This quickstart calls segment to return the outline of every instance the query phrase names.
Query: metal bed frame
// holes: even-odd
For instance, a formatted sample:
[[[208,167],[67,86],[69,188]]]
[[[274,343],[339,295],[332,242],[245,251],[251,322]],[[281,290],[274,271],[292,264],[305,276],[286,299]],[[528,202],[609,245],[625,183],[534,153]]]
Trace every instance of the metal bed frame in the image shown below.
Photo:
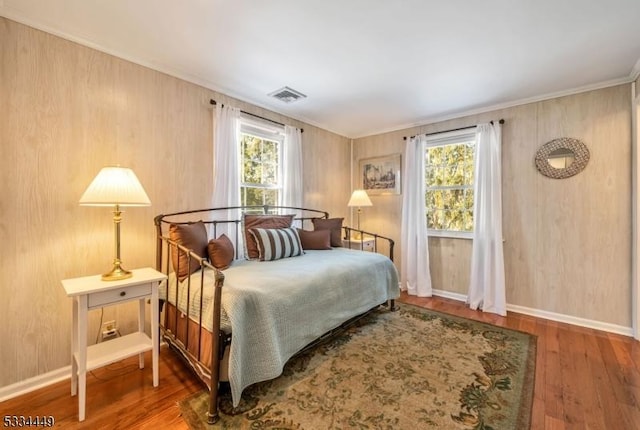
[[[176,334],[167,328],[169,316],[168,310],[164,312],[164,321],[159,322],[164,340],[181,356],[207,386],[210,392],[209,406],[207,416],[208,424],[214,424],[219,420],[218,405],[218,391],[220,382],[220,367],[227,348],[230,344],[232,335],[223,332],[220,327],[222,290],[224,282],[224,273],[211,265],[208,260],[199,256],[191,250],[172,240],[163,231],[163,227],[173,224],[189,224],[200,220],[209,228],[211,236],[218,237],[219,226],[231,226],[234,231],[233,237],[229,238],[234,242],[236,258],[240,255],[237,245],[242,233],[242,215],[246,213],[267,215],[274,214],[295,214],[294,221],[299,221],[301,227],[315,219],[329,219],[328,212],[311,209],[283,206],[263,205],[265,206],[240,206],[192,210],[158,215],[154,219],[157,234],[156,257],[156,269],[165,272],[168,276],[172,268],[170,258],[172,251],[186,255],[189,268],[194,260],[203,272],[199,282],[200,298],[200,316],[197,325],[198,332],[196,352],[191,352],[193,339],[189,339],[189,330],[190,318],[188,305],[186,316],[186,339],[178,339],[178,311],[176,306],[174,326]],[[213,271],[215,281],[213,303],[213,319],[212,323],[210,367],[202,363],[202,333],[203,327],[202,320],[204,273],[207,269]],[[365,236],[374,240],[374,252],[378,252],[378,240],[386,244],[389,259],[393,260],[394,243],[392,239],[374,233],[343,226],[344,237],[352,237],[352,233],[358,233],[362,243]],[[187,298],[191,295],[192,282],[190,274],[187,279]],[[303,350],[331,335],[332,331],[308,345]],[[211,216],[211,214],[226,214],[232,217],[219,219]],[[395,310],[394,300],[389,300],[389,310]],[[176,304],[178,292],[176,287]],[[351,323],[352,319],[342,325]],[[179,272],[179,266],[174,271]]]

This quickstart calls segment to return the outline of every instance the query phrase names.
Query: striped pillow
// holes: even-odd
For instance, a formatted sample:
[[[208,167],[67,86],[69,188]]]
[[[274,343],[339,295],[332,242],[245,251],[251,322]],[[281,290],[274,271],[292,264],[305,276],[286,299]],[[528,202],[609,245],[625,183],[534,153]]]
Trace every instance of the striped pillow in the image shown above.
[[[302,255],[303,252],[299,236],[295,228],[268,229],[254,228],[249,230],[255,239],[258,246],[260,261],[268,261],[297,256]]]

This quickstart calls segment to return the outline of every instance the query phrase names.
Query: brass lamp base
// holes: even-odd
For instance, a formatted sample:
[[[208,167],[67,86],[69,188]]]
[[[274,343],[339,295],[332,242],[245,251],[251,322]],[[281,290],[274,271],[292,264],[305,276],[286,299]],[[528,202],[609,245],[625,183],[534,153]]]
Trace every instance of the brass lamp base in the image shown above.
[[[113,261],[113,267],[111,271],[102,275],[102,281],[113,281],[125,279],[132,277],[132,272],[128,271],[121,267],[120,250],[120,232],[121,212],[118,204],[116,204],[113,213],[115,240],[115,257]]]
[[[114,262],[113,269],[109,272],[102,275],[101,279],[104,281],[112,281],[126,279],[132,277],[132,272],[124,269],[120,266],[120,262]]]

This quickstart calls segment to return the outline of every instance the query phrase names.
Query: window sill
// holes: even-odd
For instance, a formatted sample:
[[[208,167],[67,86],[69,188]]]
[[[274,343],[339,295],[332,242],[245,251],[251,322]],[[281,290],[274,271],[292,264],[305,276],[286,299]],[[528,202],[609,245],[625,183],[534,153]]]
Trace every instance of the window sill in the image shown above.
[[[428,236],[431,237],[458,239],[473,240],[474,236],[472,232],[460,232],[446,231],[432,230],[428,230]]]

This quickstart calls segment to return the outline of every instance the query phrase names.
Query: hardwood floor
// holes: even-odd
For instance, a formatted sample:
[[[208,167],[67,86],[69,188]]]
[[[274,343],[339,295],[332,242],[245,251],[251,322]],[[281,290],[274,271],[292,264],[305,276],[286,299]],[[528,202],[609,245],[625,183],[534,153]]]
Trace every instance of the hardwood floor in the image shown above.
[[[640,429],[640,343],[631,338],[510,312],[506,318],[469,309],[461,302],[438,298],[417,298],[403,295],[402,301],[456,315],[534,334],[538,337],[535,384],[531,429],[612,429],[629,430]]]
[[[66,380],[47,387],[4,402],[0,404],[0,416],[12,415],[23,416],[54,416],[56,427],[75,429],[189,429],[181,417],[177,402],[193,393],[200,391],[204,387],[167,347],[161,347],[159,363],[160,380],[157,388],[152,387],[151,357],[150,353],[145,353],[145,369],[139,370],[136,356],[87,373],[86,419],[82,423],[78,422],[78,410],[77,397],[70,396],[70,380]]]
[[[531,429],[606,429],[625,430],[640,429],[640,343],[630,338],[513,313],[505,317],[470,310],[462,303],[448,299],[410,297],[403,294],[400,301],[456,315],[528,332],[537,336],[537,360]],[[0,403],[0,415],[55,416],[56,426],[67,428],[152,429],[187,429],[177,406],[178,401],[202,389],[199,382],[171,351],[163,347],[160,356],[160,386],[154,389],[151,382],[150,359],[148,355],[145,371],[138,370],[136,358],[128,359],[94,371],[87,378],[87,419],[82,423],[77,423],[77,397],[70,397],[70,384],[67,380],[37,391]]]

